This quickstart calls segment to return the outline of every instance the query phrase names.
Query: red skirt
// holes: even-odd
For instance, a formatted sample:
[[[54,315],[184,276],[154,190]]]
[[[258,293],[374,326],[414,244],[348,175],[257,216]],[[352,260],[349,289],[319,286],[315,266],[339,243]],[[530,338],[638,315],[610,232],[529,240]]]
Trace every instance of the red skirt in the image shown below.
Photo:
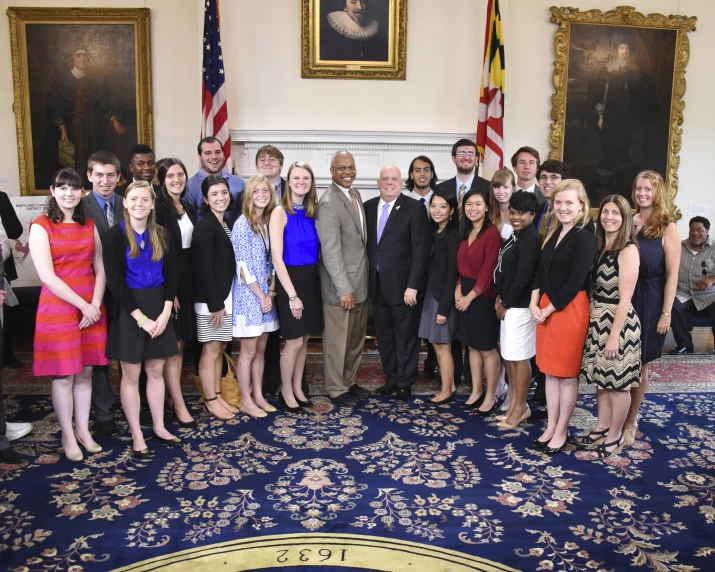
[[[541,372],[547,375],[563,378],[578,377],[581,369],[584,347],[589,324],[589,302],[585,291],[579,291],[575,298],[561,311],[555,311],[541,324],[537,324],[536,337],[536,362]],[[548,297],[544,292],[539,302],[539,307],[543,309],[551,303]]]

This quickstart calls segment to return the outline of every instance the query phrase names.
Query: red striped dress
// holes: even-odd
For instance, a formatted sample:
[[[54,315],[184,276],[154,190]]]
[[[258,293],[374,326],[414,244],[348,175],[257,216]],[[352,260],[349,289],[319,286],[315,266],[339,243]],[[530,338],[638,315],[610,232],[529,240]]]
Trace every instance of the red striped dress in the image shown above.
[[[44,285],[41,289],[36,319],[33,371],[34,375],[62,377],[79,373],[83,366],[106,365],[111,361],[106,357],[107,325],[105,309],[102,305],[100,321],[86,328],[80,329],[79,324],[83,316],[80,310],[59,298]],[[55,274],[87,302],[92,302],[95,283],[93,260],[95,251],[94,234],[94,222],[88,217],[84,226],[76,222],[64,223],[54,223],[46,216],[40,216],[32,222],[47,230]]]

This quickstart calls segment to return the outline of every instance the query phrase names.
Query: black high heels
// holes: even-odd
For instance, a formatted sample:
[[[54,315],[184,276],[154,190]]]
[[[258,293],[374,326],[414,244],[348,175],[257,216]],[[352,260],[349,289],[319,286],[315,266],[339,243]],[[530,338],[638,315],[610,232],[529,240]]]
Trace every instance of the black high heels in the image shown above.
[[[480,407],[483,404],[485,397],[486,392],[483,392],[477,400],[470,404],[466,402],[462,403],[461,407],[466,410],[469,410]]]
[[[531,446],[532,448],[537,450],[541,450],[545,449],[548,445],[548,441],[544,442],[537,439],[533,441],[532,440]]]
[[[564,442],[561,446],[556,448],[547,446],[543,447],[543,452],[550,456],[552,456],[562,452],[566,447],[569,443],[570,439],[570,435],[568,433]]]
[[[430,405],[437,406],[441,405],[448,404],[454,401],[454,398],[456,394],[456,391],[444,399],[437,401],[427,400],[427,402],[426,403]]]
[[[286,402],[282,392],[279,392],[279,400],[281,404],[285,410],[291,413],[296,413],[301,411],[300,401],[296,400],[299,404],[298,406],[294,407],[289,406]]]
[[[497,399],[496,398],[493,405],[490,409],[486,410],[476,409],[475,412],[478,416],[485,417],[489,416],[496,411],[499,410],[499,404]]]
[[[180,419],[176,413],[176,412],[173,408],[170,410],[173,417],[176,422],[177,422],[180,427],[185,428],[194,429],[198,427],[197,421],[193,419],[189,422],[184,422]]]
[[[313,403],[310,399],[308,399],[304,401],[301,400],[296,397],[296,400],[300,408],[312,408],[314,404]]]

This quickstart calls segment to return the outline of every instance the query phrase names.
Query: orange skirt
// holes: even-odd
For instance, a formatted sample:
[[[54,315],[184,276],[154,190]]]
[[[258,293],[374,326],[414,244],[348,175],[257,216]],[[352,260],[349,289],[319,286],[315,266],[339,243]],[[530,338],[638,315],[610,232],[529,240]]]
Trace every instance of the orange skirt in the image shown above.
[[[589,302],[585,291],[579,291],[575,298],[561,311],[557,311],[552,314],[541,324],[537,324],[536,337],[536,362],[541,372],[547,375],[563,378],[577,377],[580,373],[585,342],[589,324]],[[539,307],[543,309],[551,303],[548,297],[544,292],[539,302]]]

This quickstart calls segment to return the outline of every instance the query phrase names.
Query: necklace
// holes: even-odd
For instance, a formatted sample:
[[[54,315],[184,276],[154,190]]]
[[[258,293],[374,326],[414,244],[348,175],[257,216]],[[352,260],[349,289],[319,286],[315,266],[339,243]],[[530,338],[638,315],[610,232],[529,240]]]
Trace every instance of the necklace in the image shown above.
[[[298,210],[300,211],[304,210],[305,206],[304,204],[297,204],[294,202],[292,202],[292,207],[293,205],[294,210]]]

